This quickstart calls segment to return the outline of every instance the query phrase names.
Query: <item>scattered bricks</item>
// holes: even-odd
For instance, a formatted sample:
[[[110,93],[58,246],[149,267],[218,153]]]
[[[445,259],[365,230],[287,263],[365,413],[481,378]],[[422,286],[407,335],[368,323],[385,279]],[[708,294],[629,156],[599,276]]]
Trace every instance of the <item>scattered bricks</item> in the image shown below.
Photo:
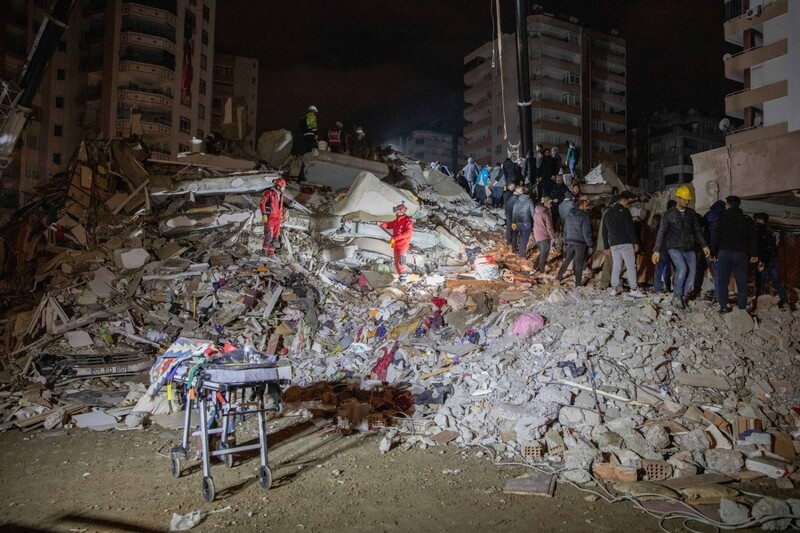
[[[432,420],[424,419],[411,419],[412,427],[412,432],[416,435],[423,435],[428,434],[431,429],[436,425]]]
[[[740,452],[734,450],[722,449],[711,449],[706,451],[704,455],[707,469],[713,471],[725,474],[731,474],[740,471],[744,466],[744,461]]]
[[[762,431],[762,425],[760,420],[756,418],[737,416],[734,422],[734,439],[739,443],[745,443],[746,432],[755,430],[756,431]]]
[[[642,466],[645,472],[646,478],[649,481],[659,481],[669,479],[672,475],[672,466],[664,460],[642,460]]]
[[[593,466],[593,471],[595,476],[605,481],[632,483],[638,480],[637,468],[613,465],[608,463],[595,463]]]
[[[702,413],[703,418],[712,423],[718,428],[724,432],[728,433],[730,430],[729,425],[725,419],[719,415],[711,411],[706,410]]]
[[[538,461],[542,460],[544,456],[544,446],[539,443],[531,443],[527,444],[522,444],[522,456],[527,459],[531,460]]]
[[[369,430],[375,431],[380,429],[386,427],[386,424],[382,413],[375,413],[367,415],[366,419],[368,426]]]

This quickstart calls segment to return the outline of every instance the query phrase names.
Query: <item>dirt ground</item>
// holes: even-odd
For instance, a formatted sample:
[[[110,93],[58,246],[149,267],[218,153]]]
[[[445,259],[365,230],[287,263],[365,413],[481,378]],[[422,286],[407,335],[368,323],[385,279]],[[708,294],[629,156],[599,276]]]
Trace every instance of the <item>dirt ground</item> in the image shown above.
[[[274,479],[272,489],[265,491],[257,484],[258,455],[237,458],[232,470],[217,462],[211,466],[217,495],[215,502],[206,503],[201,496],[201,474],[199,461],[185,461],[180,479],[170,476],[169,448],[178,442],[179,431],[169,431],[157,426],[142,430],[96,432],[78,429],[31,432],[10,431],[0,435],[0,480],[3,496],[0,508],[0,531],[49,531],[68,532],[119,531],[168,531],[172,513],[185,514],[195,510],[211,511],[230,507],[229,511],[210,514],[193,531],[304,531],[593,531],[658,531],[657,520],[625,503],[609,504],[585,499],[586,494],[566,484],[558,484],[554,498],[503,494],[506,480],[525,473],[524,467],[496,467],[486,455],[478,457],[479,448],[460,449],[453,445],[404,451],[398,447],[381,456],[376,435],[357,434],[346,436],[321,429],[306,420],[284,429],[272,424],[270,460]]]

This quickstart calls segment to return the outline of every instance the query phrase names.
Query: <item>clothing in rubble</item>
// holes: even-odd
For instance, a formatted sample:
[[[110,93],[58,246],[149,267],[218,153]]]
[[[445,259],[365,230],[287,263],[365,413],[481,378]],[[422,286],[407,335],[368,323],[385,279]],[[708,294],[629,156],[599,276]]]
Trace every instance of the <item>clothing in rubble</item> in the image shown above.
[[[283,216],[283,191],[286,185],[286,181],[282,178],[279,178],[274,181],[273,187],[266,190],[263,195],[260,204],[260,209],[264,226],[264,235],[262,249],[267,254],[272,256],[275,252],[275,245],[279,242],[281,223]]]
[[[395,207],[396,219],[392,221],[379,223],[380,227],[390,230],[392,233],[392,240],[390,244],[392,246],[394,254],[394,264],[401,282],[405,282],[407,277],[407,255],[412,237],[414,224],[413,219],[407,215],[405,205]]]

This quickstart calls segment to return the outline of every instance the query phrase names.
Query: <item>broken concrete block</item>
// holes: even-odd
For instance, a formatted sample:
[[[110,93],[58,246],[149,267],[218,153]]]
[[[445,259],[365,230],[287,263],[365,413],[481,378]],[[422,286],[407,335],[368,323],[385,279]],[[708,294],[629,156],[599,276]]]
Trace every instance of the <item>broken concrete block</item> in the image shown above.
[[[759,472],[772,478],[778,478],[790,475],[795,469],[791,464],[781,461],[764,457],[755,457],[745,459],[745,465],[748,470]]]
[[[611,431],[607,431],[599,436],[596,441],[598,448],[604,452],[618,452],[624,444],[624,440],[618,433]]]
[[[719,511],[722,522],[726,524],[734,525],[746,523],[750,517],[750,510],[744,505],[737,503],[732,499],[724,497],[720,499],[720,507]]]
[[[697,429],[681,435],[675,435],[675,441],[682,450],[693,452],[704,452],[710,448],[710,440],[703,429]]]
[[[655,451],[653,447],[648,442],[640,433],[632,429],[621,431],[620,434],[624,440],[626,448],[636,453],[639,457],[647,459],[662,459],[661,454]]]
[[[730,474],[740,471],[744,466],[744,460],[741,453],[737,451],[728,449],[710,449],[705,451],[704,455],[707,469],[713,471],[725,474]]]
[[[718,504],[722,498],[734,498],[738,495],[738,491],[720,484],[713,484],[707,484],[695,485],[680,489],[680,491],[686,499],[694,504]]]
[[[671,443],[669,435],[665,428],[663,426],[656,424],[650,424],[652,425],[646,426],[642,429],[642,433],[647,441],[656,450],[662,450],[668,447]]]
[[[591,476],[589,473],[593,463],[602,459],[599,452],[590,448],[583,448],[581,449],[574,449],[565,451],[563,455],[565,470],[561,472],[563,477],[576,483],[585,483],[591,481]]]
[[[124,269],[136,269],[141,267],[148,263],[150,259],[150,254],[144,248],[132,248],[128,249],[120,249],[112,251],[112,258],[117,268]]]
[[[752,508],[752,515],[754,519],[759,519],[763,517],[777,515],[787,515],[791,514],[791,510],[787,502],[776,498],[766,497],[755,503]],[[791,523],[791,519],[787,518],[770,521],[761,525],[762,529],[767,530],[772,530],[776,531],[783,530],[789,527]]]
[[[740,309],[737,308],[726,314],[724,319],[728,328],[733,335],[743,336],[751,332],[754,328],[754,323],[753,319],[746,310]]]

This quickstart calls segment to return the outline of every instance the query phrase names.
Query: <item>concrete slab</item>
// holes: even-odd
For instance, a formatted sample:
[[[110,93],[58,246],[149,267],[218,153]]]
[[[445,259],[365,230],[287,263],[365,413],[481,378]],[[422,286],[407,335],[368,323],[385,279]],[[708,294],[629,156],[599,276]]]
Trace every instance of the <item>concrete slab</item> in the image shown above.
[[[362,159],[342,154],[314,150],[303,156],[304,173],[307,180],[325,185],[336,191],[348,189],[355,181],[362,171],[370,172],[380,179],[388,176],[389,170],[386,164],[374,161]]]

